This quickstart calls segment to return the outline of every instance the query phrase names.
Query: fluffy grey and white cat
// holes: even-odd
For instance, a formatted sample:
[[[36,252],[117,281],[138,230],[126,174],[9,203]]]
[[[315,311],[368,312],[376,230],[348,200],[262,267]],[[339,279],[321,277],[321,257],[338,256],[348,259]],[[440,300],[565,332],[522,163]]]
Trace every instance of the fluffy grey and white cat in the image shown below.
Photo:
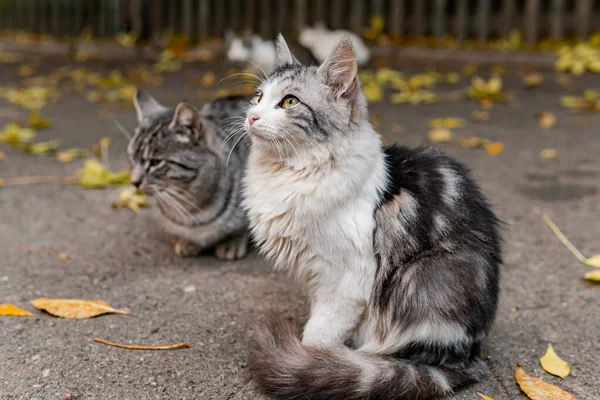
[[[209,248],[214,247],[218,258],[228,260],[243,258],[247,251],[247,219],[241,205],[241,184],[247,159],[247,143],[233,147],[233,142],[226,137],[235,134],[229,127],[237,119],[243,120],[249,99],[237,98],[225,98],[206,104],[200,112],[191,104],[182,101],[174,110],[163,106],[151,96],[139,91],[134,100],[139,124],[128,146],[128,154],[132,165],[131,182],[144,192],[154,196],[160,222],[167,231],[176,236],[175,252],[183,256],[197,255]]]
[[[278,43],[278,68],[259,86],[244,123],[252,142],[245,181],[245,201],[252,234],[260,250],[278,269],[289,271],[299,282],[311,301],[310,317],[299,340],[288,322],[273,317],[256,332],[249,365],[252,375],[266,392],[282,399],[427,399],[442,396],[486,376],[488,369],[479,356],[480,346],[494,320],[497,304],[501,251],[498,221],[471,175],[463,165],[431,148],[382,147],[379,136],[369,122],[366,100],[357,76],[357,61],[350,38],[343,38],[320,67],[300,65],[280,36]]]

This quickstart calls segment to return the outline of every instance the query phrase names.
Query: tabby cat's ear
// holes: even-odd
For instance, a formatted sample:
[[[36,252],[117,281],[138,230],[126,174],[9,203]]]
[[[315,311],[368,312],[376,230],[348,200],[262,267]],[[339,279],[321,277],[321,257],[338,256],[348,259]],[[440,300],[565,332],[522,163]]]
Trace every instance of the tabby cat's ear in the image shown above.
[[[294,57],[289,48],[282,34],[280,33],[277,39],[276,44],[276,51],[277,57],[276,68],[283,67],[281,66],[288,65],[299,64],[299,61]]]
[[[151,96],[145,93],[138,89],[133,99],[137,114],[138,122],[142,124],[143,119],[155,117],[168,111],[168,108],[163,106],[155,99]]]
[[[196,107],[189,103],[185,102],[180,102],[177,107],[172,121],[169,127],[172,129],[178,126],[186,127],[191,130],[196,138],[200,137],[202,133],[202,126],[199,113]]]
[[[349,94],[355,86],[358,69],[358,62],[353,48],[351,38],[344,36],[329,56],[319,68],[319,72],[325,77],[325,82],[331,89],[336,99]]]

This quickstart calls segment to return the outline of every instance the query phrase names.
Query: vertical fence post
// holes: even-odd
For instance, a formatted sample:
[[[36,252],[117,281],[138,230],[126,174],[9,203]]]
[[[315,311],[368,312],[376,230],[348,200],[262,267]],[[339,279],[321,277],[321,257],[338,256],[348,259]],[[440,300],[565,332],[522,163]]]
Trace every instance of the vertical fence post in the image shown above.
[[[51,31],[52,35],[58,36],[59,32],[60,10],[59,11],[60,5],[60,4],[58,0],[52,0],[51,6],[52,8],[52,26]]]
[[[502,36],[507,39],[514,25],[514,19],[516,6],[515,4],[515,0],[503,0],[502,17]]]
[[[359,35],[363,27],[364,6],[365,2],[364,0],[352,0],[351,13],[350,19],[351,18],[350,24],[351,30]]]
[[[300,32],[301,29],[308,25],[307,14],[307,6],[308,8],[307,0],[296,0],[295,5],[296,5],[295,10],[295,15],[296,21],[295,19],[296,24],[295,24],[297,32]]]
[[[404,0],[391,0],[390,9],[390,14],[389,31],[393,36],[400,37],[404,36],[404,29],[405,7]]]
[[[208,38],[210,30],[210,0],[200,0],[198,6],[198,35],[200,40]]]
[[[463,44],[465,40],[467,35],[468,19],[468,0],[457,0],[456,9],[456,15],[454,25],[454,29],[455,35],[459,44]]]
[[[315,0],[313,3],[313,11],[314,21],[326,24],[327,23],[325,9],[325,4],[323,0]]]
[[[330,0],[330,29],[342,29],[342,0]]]
[[[576,30],[578,38],[582,40],[586,39],[589,34],[590,30],[590,18],[593,11],[592,0],[577,0],[576,5]]]
[[[161,0],[152,0],[152,11],[151,34],[152,40],[155,44],[160,43],[161,39],[162,31],[162,24],[163,20],[162,17],[163,13]]]
[[[188,39],[192,37],[192,0],[184,0],[183,2],[182,13],[181,17],[183,20],[183,29],[182,29]]]
[[[270,33],[272,15],[270,13],[272,7],[269,0],[260,0],[260,34],[263,36],[268,36]]]
[[[565,0],[552,0],[551,8],[550,21],[550,34],[551,38],[556,40],[562,37],[563,29],[563,17],[565,2]]]
[[[525,32],[526,42],[529,44],[533,44],[537,40],[538,32],[539,13],[540,9],[540,4],[539,0],[527,0],[526,4],[525,15]]]
[[[433,23],[433,33],[435,37],[440,38],[446,33],[445,26],[446,12],[447,0],[435,0],[434,6],[435,6],[434,10]]]
[[[414,7],[413,14],[414,12],[413,19],[413,34],[417,36],[423,36],[425,33],[424,21],[425,11],[425,1],[415,1],[413,7]]]
[[[228,28],[234,31],[240,30],[241,24],[241,18],[242,12],[241,5],[241,1],[237,0],[229,0],[228,4],[229,8],[228,13],[230,17],[230,24]]]
[[[477,33],[479,42],[486,42],[489,36],[489,31],[490,17],[491,9],[490,0],[480,0],[478,4],[477,17]]]
[[[257,30],[257,25],[255,20],[258,16],[256,12],[256,4],[257,0],[246,0],[244,3],[246,8],[245,9],[245,17],[244,30],[249,32],[253,32]]]
[[[277,34],[280,32],[286,34],[290,30],[289,17],[289,10],[287,1],[277,1],[276,4],[277,7],[276,12],[277,30],[273,33]]]

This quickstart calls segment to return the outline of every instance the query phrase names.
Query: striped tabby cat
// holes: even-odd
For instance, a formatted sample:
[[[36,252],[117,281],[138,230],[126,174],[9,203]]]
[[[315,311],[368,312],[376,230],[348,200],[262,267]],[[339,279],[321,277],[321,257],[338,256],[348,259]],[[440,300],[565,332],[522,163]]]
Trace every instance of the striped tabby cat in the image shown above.
[[[139,124],[128,146],[128,154],[132,165],[131,182],[143,192],[154,196],[161,226],[176,237],[175,251],[178,255],[185,256],[197,255],[212,247],[219,259],[232,260],[244,257],[247,251],[248,240],[246,215],[241,207],[241,184],[247,157],[247,145],[239,144],[233,150],[233,141],[227,138],[227,134],[236,134],[229,128],[238,118],[243,120],[248,100],[241,98],[224,98],[205,105],[200,111],[187,102],[182,102],[174,109],[164,107],[152,97],[138,90],[134,100]]]

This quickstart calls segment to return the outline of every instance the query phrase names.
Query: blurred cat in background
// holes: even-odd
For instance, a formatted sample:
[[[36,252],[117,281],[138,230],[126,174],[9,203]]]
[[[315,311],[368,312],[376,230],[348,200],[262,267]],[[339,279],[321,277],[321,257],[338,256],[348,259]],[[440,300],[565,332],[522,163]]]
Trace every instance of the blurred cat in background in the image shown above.
[[[174,109],[163,106],[151,96],[138,91],[134,99],[139,124],[128,146],[128,155],[132,164],[131,182],[143,192],[154,196],[156,208],[160,223],[168,232],[176,236],[175,250],[178,255],[185,256],[197,255],[213,247],[217,257],[224,260],[240,259],[246,255],[248,241],[246,216],[241,206],[241,183],[246,163],[248,144],[238,143],[231,139],[237,133],[229,126],[234,126],[237,120],[243,120],[248,100],[243,98],[224,98],[205,105],[200,111],[190,103],[182,102]]]
[[[356,34],[346,30],[328,30],[326,26],[320,22],[310,27],[306,27],[301,30],[299,40],[301,45],[310,50],[318,63],[323,63],[332,52],[343,37],[347,37],[351,40],[359,66],[364,66],[368,64],[370,60],[370,52],[364,41]]]
[[[245,62],[255,69],[257,69],[265,75],[269,74],[275,69],[276,59],[276,53],[275,42],[271,40],[263,40],[259,35],[246,35],[242,37],[235,36],[234,32],[229,32],[226,36],[226,42],[228,45],[227,56],[230,61],[235,62]]]

